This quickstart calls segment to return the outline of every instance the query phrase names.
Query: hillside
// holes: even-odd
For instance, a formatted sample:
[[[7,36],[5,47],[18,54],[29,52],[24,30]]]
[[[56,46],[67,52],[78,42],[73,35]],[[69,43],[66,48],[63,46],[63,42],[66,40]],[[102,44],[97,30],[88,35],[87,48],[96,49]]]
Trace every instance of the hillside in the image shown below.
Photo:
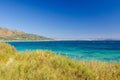
[[[81,61],[79,62],[74,60],[70,60],[70,59],[61,55],[58,55],[52,52],[48,51],[39,51],[23,52],[17,52],[15,48],[9,45],[4,43],[0,43],[0,80],[120,80],[120,63],[110,63],[94,61],[89,62],[85,61]]]
[[[0,28],[0,40],[52,40],[49,38],[45,37],[33,34],[30,34],[23,32],[15,30],[11,30],[6,28]]]

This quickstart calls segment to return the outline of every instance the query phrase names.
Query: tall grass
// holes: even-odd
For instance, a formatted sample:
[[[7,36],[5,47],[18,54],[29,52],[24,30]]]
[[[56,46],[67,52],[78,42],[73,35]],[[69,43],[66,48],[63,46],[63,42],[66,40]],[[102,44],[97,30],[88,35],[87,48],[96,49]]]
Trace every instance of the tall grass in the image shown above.
[[[120,80],[120,63],[111,63],[92,61],[91,62],[83,61],[79,62],[74,60],[70,60],[69,58],[59,55],[54,54],[53,52],[47,51],[36,51],[26,52],[20,53],[15,50],[15,48],[9,45],[4,43],[0,43],[0,80]]]

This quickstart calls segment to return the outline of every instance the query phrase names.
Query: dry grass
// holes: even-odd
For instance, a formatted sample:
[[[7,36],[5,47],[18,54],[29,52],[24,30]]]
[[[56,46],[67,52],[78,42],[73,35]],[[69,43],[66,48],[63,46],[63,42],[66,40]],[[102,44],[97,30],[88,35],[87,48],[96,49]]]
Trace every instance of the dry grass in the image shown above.
[[[70,59],[63,56],[54,54],[53,52],[45,51],[37,51],[20,53],[15,50],[13,46],[12,48],[10,45],[4,43],[0,43],[0,80],[120,80],[120,63],[110,63],[93,61],[89,62],[85,61],[78,62],[74,60],[70,60]]]

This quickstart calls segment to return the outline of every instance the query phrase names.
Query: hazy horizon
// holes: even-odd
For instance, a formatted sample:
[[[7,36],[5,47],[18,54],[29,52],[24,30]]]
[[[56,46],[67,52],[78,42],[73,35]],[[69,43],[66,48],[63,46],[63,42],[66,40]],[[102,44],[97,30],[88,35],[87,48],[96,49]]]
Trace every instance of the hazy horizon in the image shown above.
[[[0,17],[0,27],[4,27],[10,29],[22,31],[29,33],[36,34],[52,38],[63,39],[120,39],[120,1],[118,0],[72,0],[26,0],[0,0],[0,12],[1,10]]]

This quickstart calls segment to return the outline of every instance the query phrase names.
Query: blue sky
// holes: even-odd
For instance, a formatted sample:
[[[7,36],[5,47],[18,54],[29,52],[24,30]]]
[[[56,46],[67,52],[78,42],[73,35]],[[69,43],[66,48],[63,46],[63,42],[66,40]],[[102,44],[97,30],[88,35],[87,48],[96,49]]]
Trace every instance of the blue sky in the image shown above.
[[[28,33],[32,33],[41,35],[53,38],[76,38],[80,39],[97,38],[105,38],[120,39],[120,1],[118,0],[0,0],[0,26],[12,29],[23,31]]]

